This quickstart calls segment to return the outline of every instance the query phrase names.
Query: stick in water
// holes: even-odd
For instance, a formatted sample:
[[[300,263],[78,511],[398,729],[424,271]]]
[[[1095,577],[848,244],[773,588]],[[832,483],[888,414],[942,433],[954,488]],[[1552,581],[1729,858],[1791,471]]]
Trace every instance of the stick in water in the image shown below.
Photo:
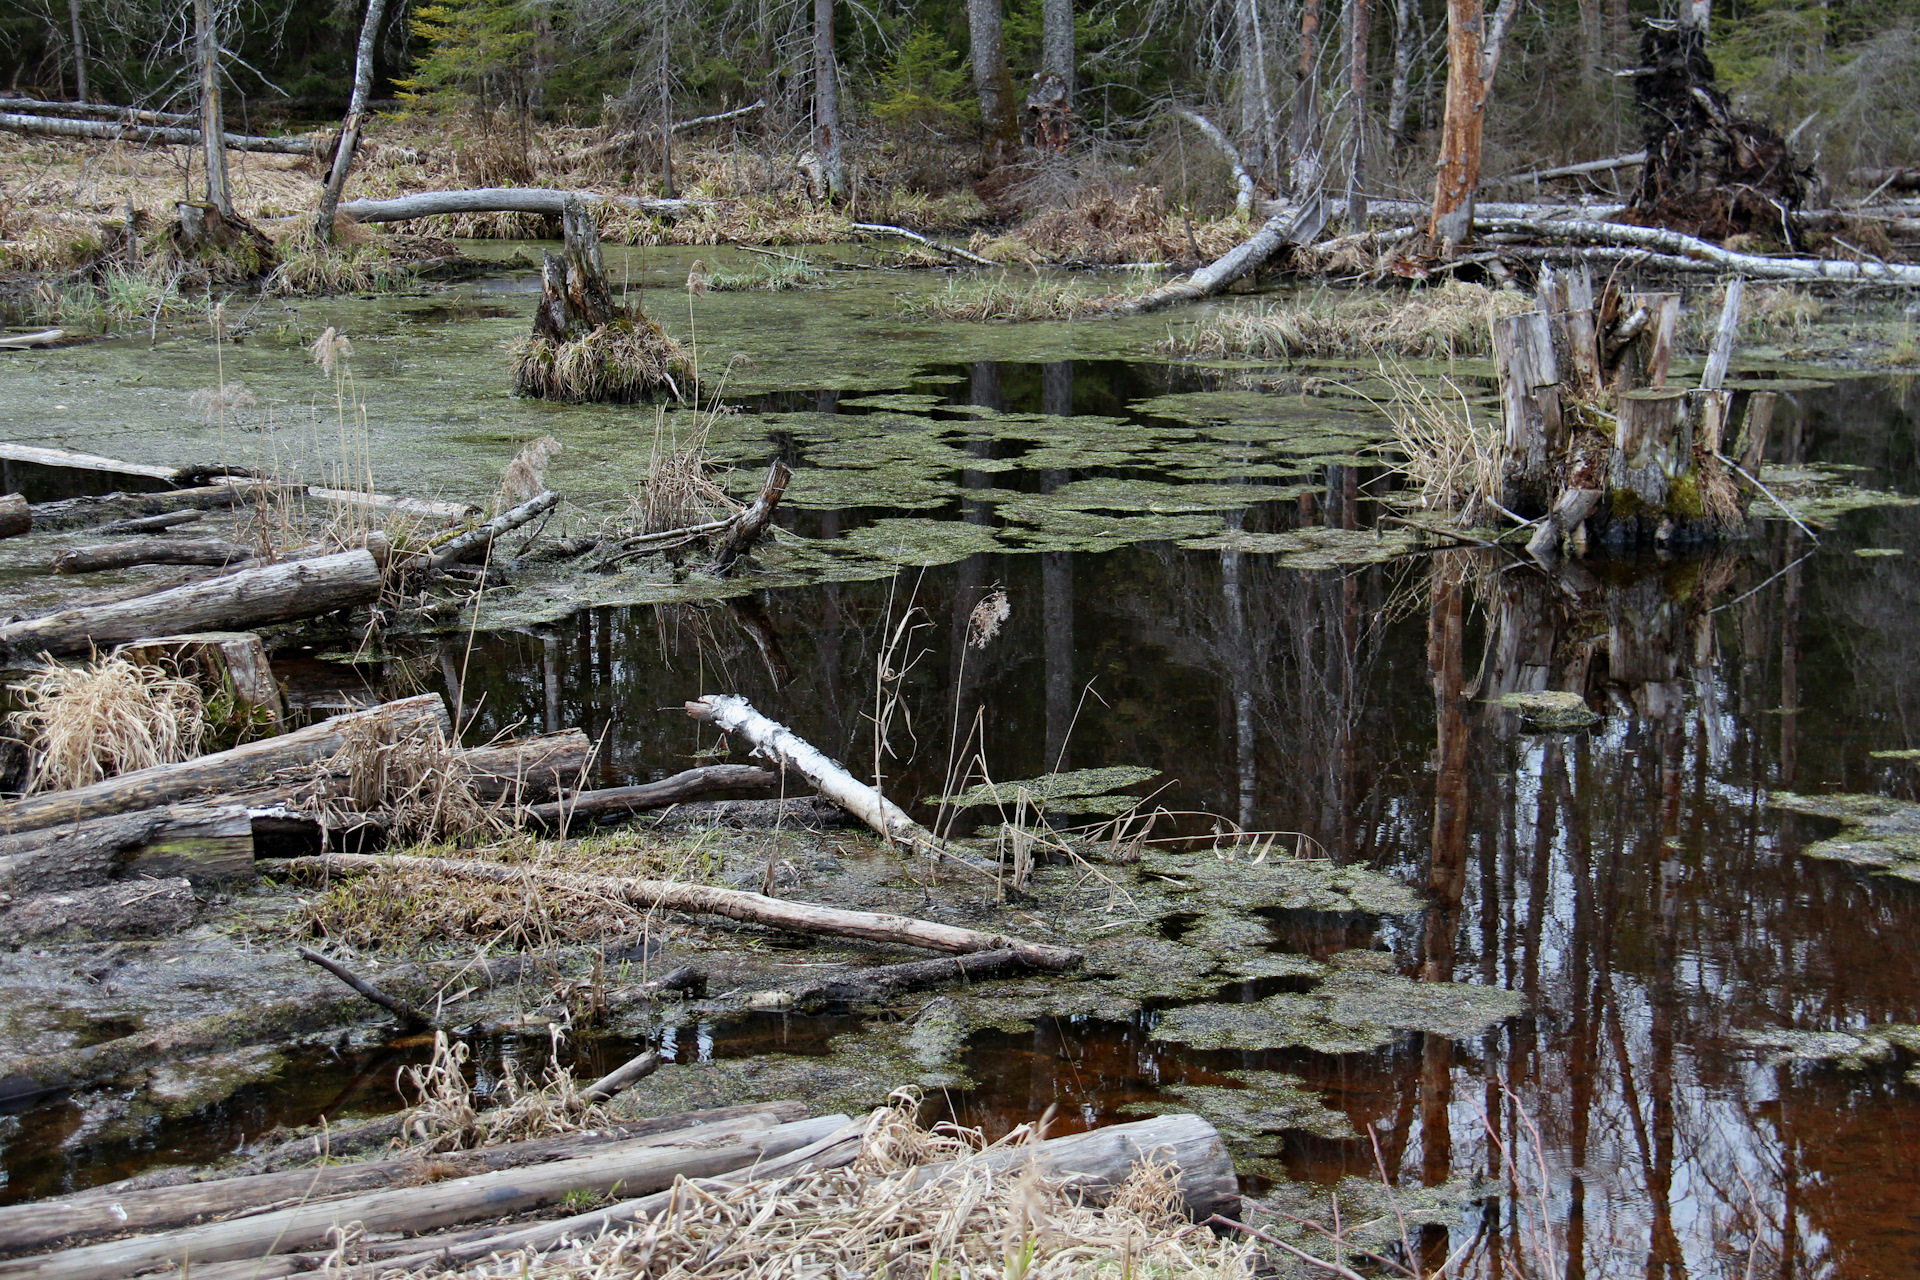
[[[381,990],[353,973],[343,965],[306,947],[299,947],[297,954],[303,959],[328,971],[366,999],[392,1013],[409,1026],[420,1027],[433,1027],[435,1021],[410,1004]]]

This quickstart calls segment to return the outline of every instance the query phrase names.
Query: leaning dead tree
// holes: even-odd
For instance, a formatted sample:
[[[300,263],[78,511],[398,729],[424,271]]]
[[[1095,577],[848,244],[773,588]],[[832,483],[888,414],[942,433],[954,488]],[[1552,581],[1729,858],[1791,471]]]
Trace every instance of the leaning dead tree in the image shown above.
[[[331,244],[334,238],[334,223],[340,198],[351,169],[365,117],[372,78],[374,54],[387,0],[369,0],[357,43],[354,81],[348,110],[336,143],[331,167],[320,198],[315,233],[322,244]]]
[[[629,402],[666,392],[683,399],[692,388],[693,364],[683,348],[640,310],[617,303],[611,294],[594,219],[585,202],[569,197],[562,204],[563,254],[543,253],[541,299],[534,316],[533,333],[512,350],[512,372],[516,392],[541,398],[577,402]]]

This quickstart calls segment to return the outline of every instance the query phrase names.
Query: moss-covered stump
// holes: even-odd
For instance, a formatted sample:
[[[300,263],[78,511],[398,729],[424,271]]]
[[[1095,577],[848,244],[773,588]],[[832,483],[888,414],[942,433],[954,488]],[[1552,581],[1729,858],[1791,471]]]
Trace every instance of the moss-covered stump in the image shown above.
[[[245,218],[223,214],[216,205],[181,201],[176,207],[176,217],[163,234],[159,248],[170,266],[205,287],[249,283],[270,273],[279,261],[273,242]]]
[[[543,253],[541,300],[534,315],[533,333],[512,350],[512,374],[517,394],[570,402],[631,402],[666,393],[683,400],[692,389],[694,367],[685,349],[638,309],[622,306],[613,300],[593,219],[583,202],[570,198],[563,208],[563,254]]]

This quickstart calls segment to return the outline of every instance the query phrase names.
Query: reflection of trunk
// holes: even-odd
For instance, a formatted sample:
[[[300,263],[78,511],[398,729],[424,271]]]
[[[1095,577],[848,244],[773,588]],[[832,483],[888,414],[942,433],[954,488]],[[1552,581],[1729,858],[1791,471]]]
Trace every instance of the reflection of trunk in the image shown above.
[[[542,666],[544,701],[544,727],[547,733],[558,732],[561,728],[561,688],[559,642],[558,635],[550,630],[539,634],[542,645]]]
[[[1785,553],[1793,567],[1786,572],[1781,627],[1781,738],[1779,754],[1779,780],[1783,788],[1791,788],[1797,782],[1797,732],[1799,643],[1798,632],[1802,579],[1799,565],[1801,536],[1798,529],[1788,530]]]
[[[1567,1280],[1585,1280],[1585,1174],[1588,1140],[1594,1102],[1594,1074],[1597,1067],[1598,989],[1592,975],[1592,954],[1599,944],[1594,923],[1596,917],[1587,806],[1574,802],[1564,771],[1551,777],[1568,815],[1569,880],[1573,894],[1570,967],[1573,1008],[1569,1069],[1570,1099],[1570,1145],[1568,1165],[1574,1172],[1570,1180],[1566,1246]],[[1579,795],[1589,794],[1585,785],[1590,740],[1584,735],[1574,737],[1576,775],[1580,780]]]
[[[1677,845],[1679,841],[1684,736],[1679,726],[1665,722],[1658,727],[1659,773],[1662,793],[1659,914],[1654,942],[1653,968],[1648,981],[1650,1061],[1649,1082],[1653,1160],[1646,1176],[1652,1211],[1647,1275],[1678,1274],[1683,1256],[1673,1223],[1673,1180],[1677,1154],[1674,1064],[1676,1035],[1675,1021],[1680,1013],[1676,992],[1681,866]]]
[[[1243,579],[1245,553],[1233,550],[1221,550],[1222,590],[1225,610],[1226,658],[1231,677],[1229,682],[1234,711],[1235,773],[1238,782],[1236,820],[1242,829],[1253,829],[1256,804],[1256,767],[1251,660]],[[1238,529],[1244,522],[1244,511],[1235,511],[1228,516],[1228,529]]]
[[[207,202],[219,211],[223,218],[232,219],[234,215],[229,189],[225,155],[220,83],[219,42],[212,15],[211,0],[195,0],[194,7],[197,55],[199,63],[201,132],[206,171]]]
[[[1051,551],[1042,553],[1042,587],[1043,591],[1046,741],[1045,769],[1055,771],[1069,769],[1070,739],[1075,709],[1073,556],[1071,552]],[[1072,414],[1074,366],[1070,361],[1045,364],[1042,369],[1041,412],[1062,416]],[[1043,493],[1050,493],[1071,478],[1067,471],[1045,471],[1041,481]]]
[[[995,163],[1004,163],[1018,136],[1010,77],[1005,56],[1001,0],[968,0],[967,7],[972,67],[989,157]]]
[[[1258,0],[1236,0],[1234,10],[1239,57],[1238,80],[1241,146],[1246,166],[1254,174],[1268,173],[1274,159],[1274,124],[1265,45]]]
[[[356,152],[370,93],[375,50],[387,0],[368,0],[356,50],[355,72],[348,110],[336,145],[332,165],[321,196],[315,229],[321,244],[333,242],[335,214]]]
[[[847,184],[842,143],[837,60],[834,36],[834,0],[814,0],[814,19],[815,149],[823,165],[829,198],[843,197]]]

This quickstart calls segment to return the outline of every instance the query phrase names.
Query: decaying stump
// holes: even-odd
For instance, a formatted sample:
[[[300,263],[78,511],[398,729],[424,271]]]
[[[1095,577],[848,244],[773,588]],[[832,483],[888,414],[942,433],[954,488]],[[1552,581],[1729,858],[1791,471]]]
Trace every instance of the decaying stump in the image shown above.
[[[33,527],[33,515],[29,505],[21,494],[0,495],[0,539],[28,533]]]
[[[1539,286],[1541,309],[1498,321],[1493,335],[1506,431],[1501,504],[1514,518],[1541,522],[1529,546],[1538,556],[1551,557],[1568,545],[1578,551],[1591,536],[1613,544],[1688,544],[1722,541],[1742,534],[1773,408],[1771,393],[1728,392],[1723,386],[1739,316],[1741,290],[1731,289],[1703,387],[1691,390],[1667,385],[1682,301],[1677,293],[1619,294],[1609,286],[1597,299],[1585,266],[1566,276],[1544,271]],[[1722,452],[1729,437],[1735,442],[1734,457]]]
[[[562,205],[563,255],[543,254],[541,300],[535,312],[532,335],[514,348],[512,360],[514,385],[519,394],[572,402],[626,402],[648,398],[663,391],[681,399],[692,387],[692,362],[681,346],[638,309],[621,306],[612,296],[592,215],[584,201],[569,196]]]
[[[176,204],[176,219],[168,231],[169,249],[180,265],[209,284],[240,283],[255,280],[270,272],[278,261],[273,244],[257,227],[239,215],[223,211],[217,204],[183,201]]]

